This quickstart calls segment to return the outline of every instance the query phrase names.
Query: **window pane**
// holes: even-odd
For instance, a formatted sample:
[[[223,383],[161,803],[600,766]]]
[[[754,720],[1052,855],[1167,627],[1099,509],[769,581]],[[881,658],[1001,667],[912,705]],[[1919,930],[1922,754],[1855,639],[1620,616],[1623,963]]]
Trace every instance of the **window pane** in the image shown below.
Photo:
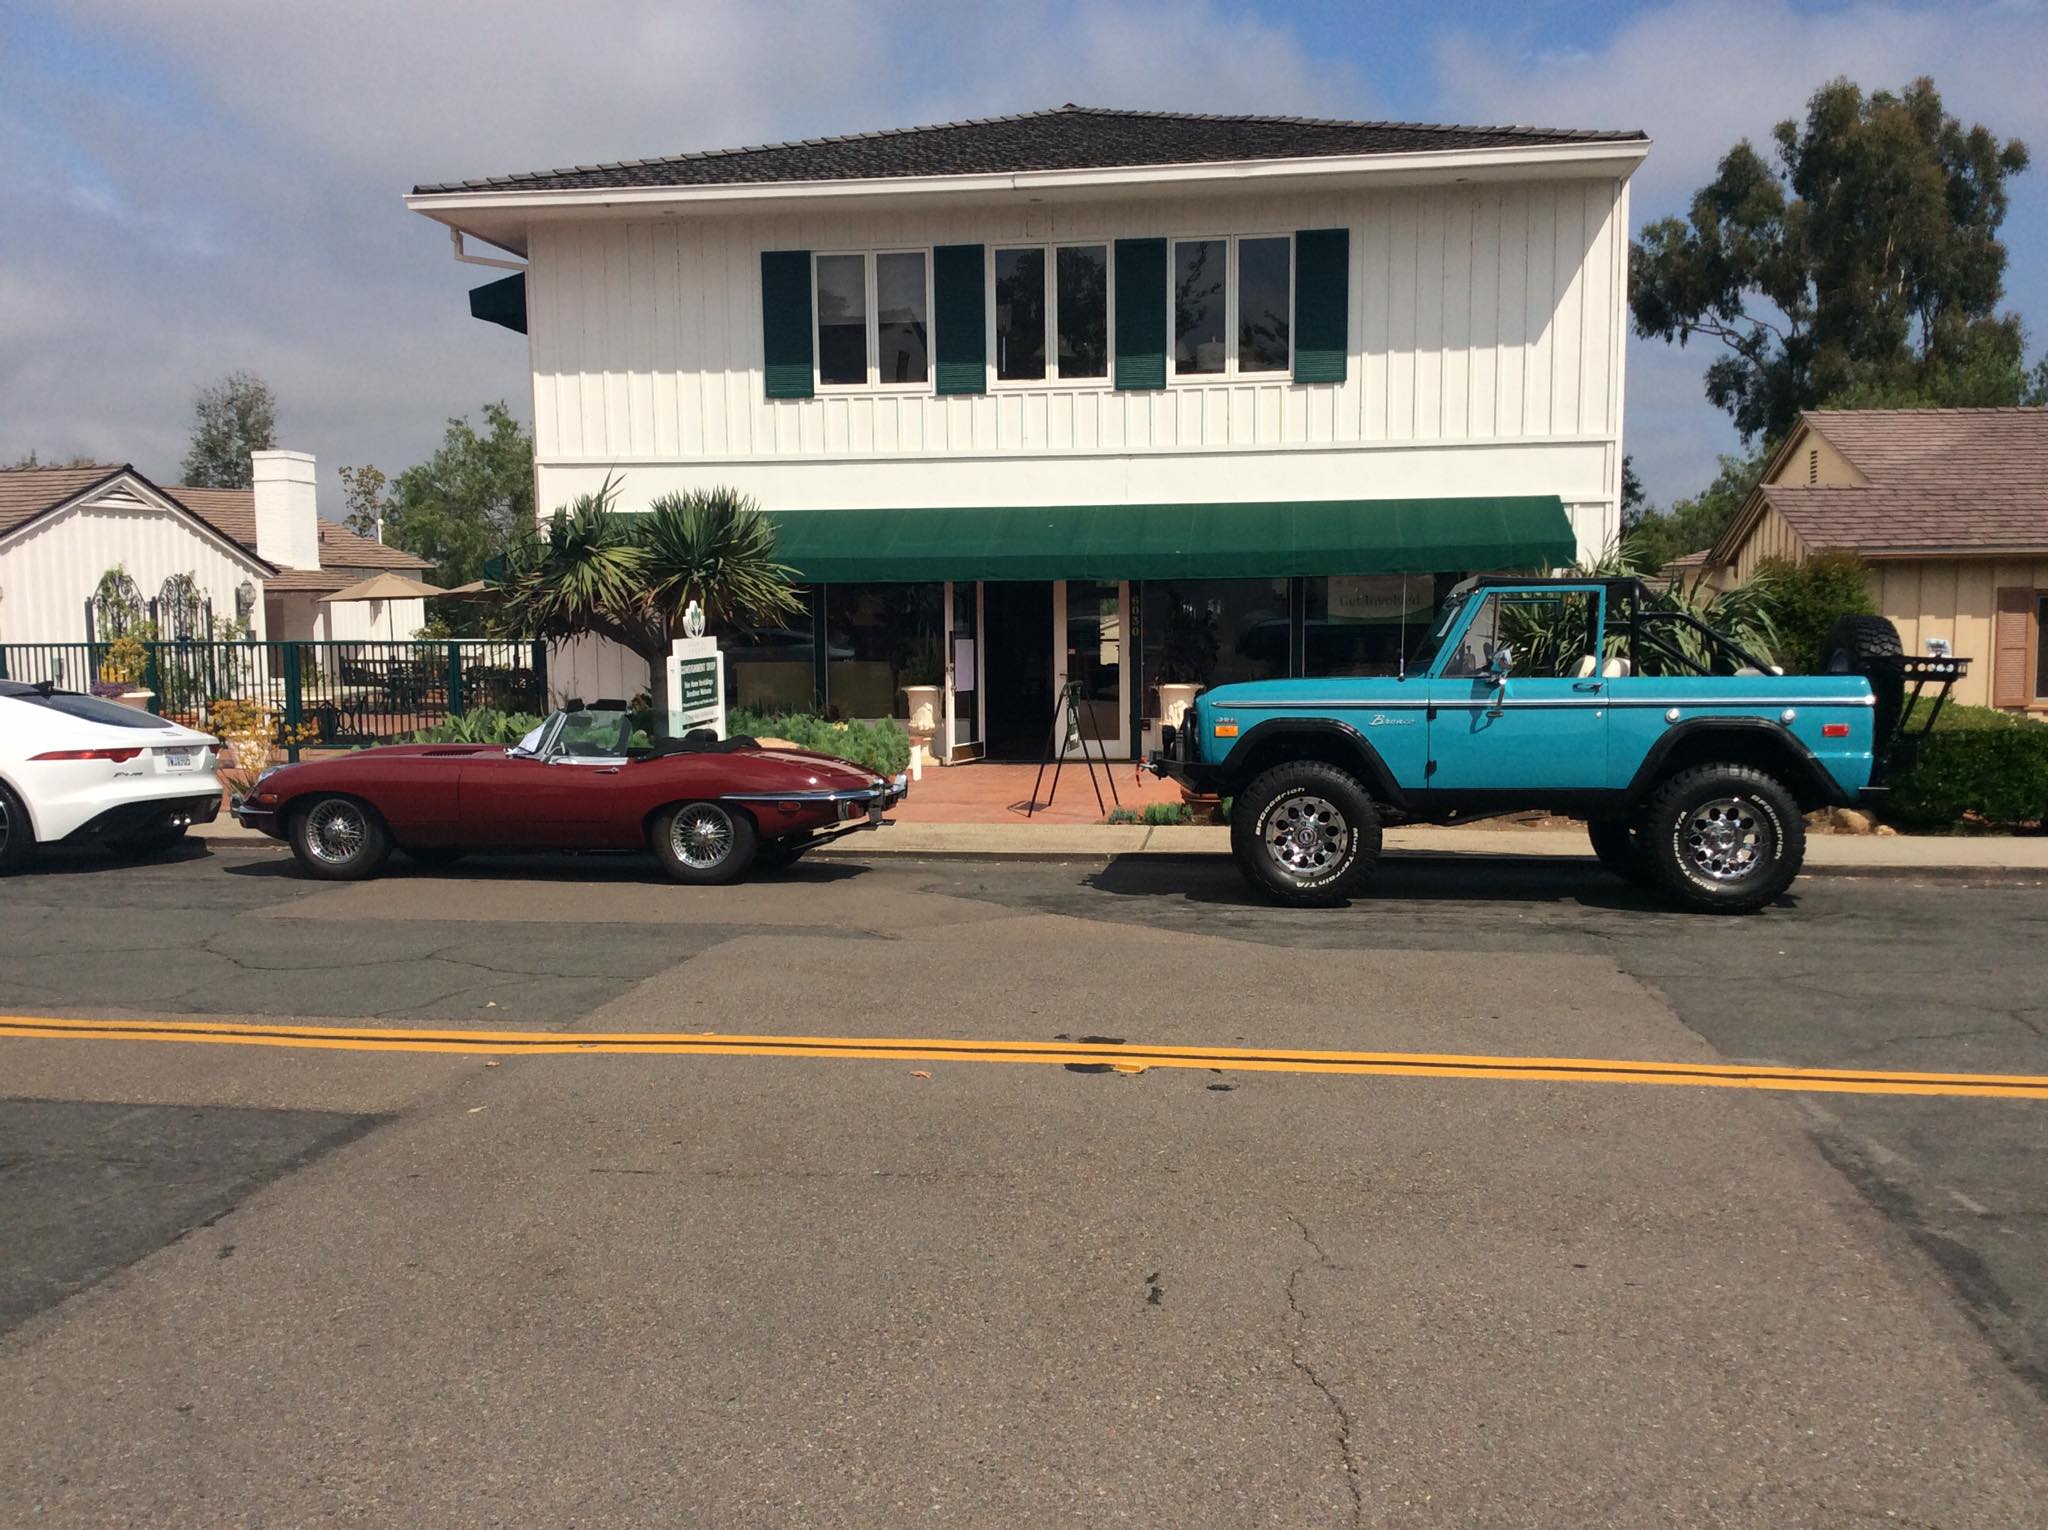
[[[868,382],[865,257],[860,255],[827,255],[816,260],[819,372],[823,384],[860,384]]]
[[[1108,375],[1107,319],[1107,246],[1059,248],[1056,258],[1058,346],[1057,368],[1060,378],[1100,378]]]
[[[827,653],[827,715],[837,720],[908,717],[905,686],[943,684],[944,667],[942,583],[888,583],[824,587]]]
[[[928,378],[927,290],[923,252],[879,254],[876,259],[879,376],[881,383],[922,383]]]
[[[1092,740],[1113,739],[1121,732],[1123,635],[1121,631],[1121,596],[1119,583],[1073,580],[1067,584],[1067,678],[1080,686],[1078,718],[1082,737]]]
[[[1289,669],[1289,596],[1287,579],[1147,581],[1143,588],[1144,667],[1149,716],[1161,715],[1156,689],[1162,684],[1214,685],[1287,676]]]
[[[2042,598],[2037,611],[2037,642],[2035,699],[2048,699],[2048,598]]]
[[[1286,237],[1246,239],[1239,241],[1239,306],[1238,367],[1241,372],[1284,371],[1290,363],[1289,334],[1291,306],[1289,286],[1290,242]]]
[[[1179,241],[1175,246],[1175,371],[1180,374],[1221,373],[1225,368],[1225,274],[1227,263],[1227,242],[1222,240]]]
[[[1566,678],[1578,675],[1594,655],[1596,605],[1591,594],[1573,592],[1539,595],[1490,593],[1443,669],[1445,678],[1474,678],[1486,675],[1496,646],[1506,644],[1513,650],[1512,675],[1526,678]]]
[[[789,617],[787,626],[745,628],[716,622],[711,629],[727,658],[728,705],[767,714],[808,713],[818,710],[811,615],[816,595],[811,589],[796,592],[805,609]]]
[[[1309,578],[1305,583],[1304,673],[1310,676],[1393,675],[1402,671],[1404,652],[1408,657],[1407,672],[1418,672],[1417,655],[1426,648],[1441,590],[1454,578],[1418,574]]]
[[[997,378],[1011,380],[1043,379],[1046,374],[1045,337],[1045,257],[1042,248],[996,250],[995,261],[995,291]]]

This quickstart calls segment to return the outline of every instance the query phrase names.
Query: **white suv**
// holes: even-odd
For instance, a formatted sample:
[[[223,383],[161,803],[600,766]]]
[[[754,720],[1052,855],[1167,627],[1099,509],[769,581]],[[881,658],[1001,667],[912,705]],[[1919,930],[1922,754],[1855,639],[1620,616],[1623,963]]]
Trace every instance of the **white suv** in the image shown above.
[[[101,844],[123,857],[154,854],[179,839],[192,824],[216,819],[221,796],[214,772],[218,745],[215,738],[110,700],[40,685],[0,680],[0,874],[22,869],[33,859],[37,846],[60,841]]]

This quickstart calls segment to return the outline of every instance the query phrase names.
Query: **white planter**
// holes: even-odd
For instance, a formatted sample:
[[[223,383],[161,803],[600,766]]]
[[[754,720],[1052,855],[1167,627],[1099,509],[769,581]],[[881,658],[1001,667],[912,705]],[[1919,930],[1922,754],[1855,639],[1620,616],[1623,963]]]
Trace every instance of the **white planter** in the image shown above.
[[[937,731],[943,704],[943,688],[938,685],[916,685],[903,688],[908,708],[908,731],[915,737],[922,735],[928,737]]]
[[[154,692],[143,688],[138,688],[121,692],[117,698],[121,704],[145,711],[149,710],[150,703],[154,698]]]
[[[1202,686],[1194,683],[1163,683],[1158,687],[1161,721],[1164,725],[1178,728]]]

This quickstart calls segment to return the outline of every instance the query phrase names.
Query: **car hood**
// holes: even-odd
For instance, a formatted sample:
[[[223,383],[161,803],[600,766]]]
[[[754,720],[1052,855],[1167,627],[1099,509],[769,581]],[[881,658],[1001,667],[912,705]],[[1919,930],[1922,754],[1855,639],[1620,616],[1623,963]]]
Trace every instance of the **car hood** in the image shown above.
[[[775,762],[803,770],[809,775],[816,776],[820,787],[844,788],[863,787],[878,779],[877,774],[842,758],[799,749],[764,748],[736,751],[738,757]]]

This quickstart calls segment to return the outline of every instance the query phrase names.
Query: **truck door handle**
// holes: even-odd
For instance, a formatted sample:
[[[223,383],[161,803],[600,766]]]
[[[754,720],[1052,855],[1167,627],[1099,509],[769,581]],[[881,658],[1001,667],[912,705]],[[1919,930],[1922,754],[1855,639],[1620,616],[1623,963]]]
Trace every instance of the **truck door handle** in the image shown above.
[[[1573,690],[1579,692],[1598,692],[1603,688],[1600,681],[1580,681],[1574,683]]]

